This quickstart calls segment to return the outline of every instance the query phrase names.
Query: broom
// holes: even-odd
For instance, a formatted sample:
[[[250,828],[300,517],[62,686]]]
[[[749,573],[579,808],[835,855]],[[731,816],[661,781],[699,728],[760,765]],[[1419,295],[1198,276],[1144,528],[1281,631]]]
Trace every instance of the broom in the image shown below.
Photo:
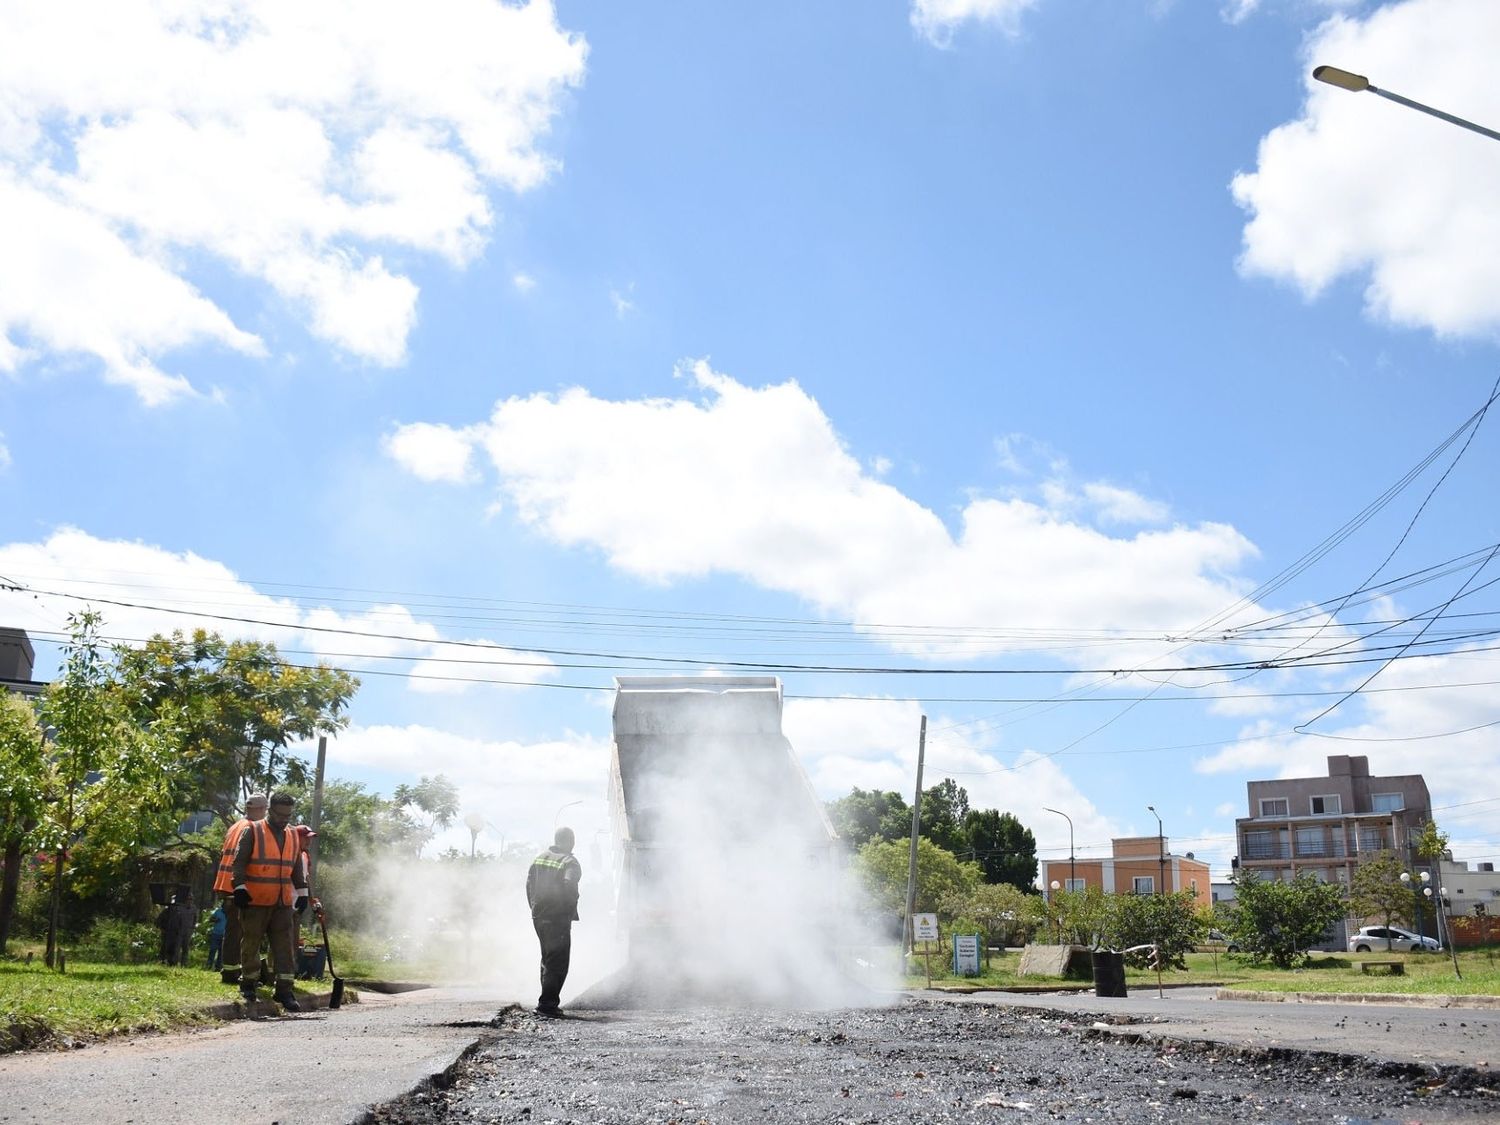
[[[345,984],[344,980],[337,975],[333,963],[326,924],[326,917],[324,912],[319,908],[318,917],[322,933],[325,952],[325,956],[332,981],[332,990],[328,1006],[331,1010],[340,1008],[342,1003]]]

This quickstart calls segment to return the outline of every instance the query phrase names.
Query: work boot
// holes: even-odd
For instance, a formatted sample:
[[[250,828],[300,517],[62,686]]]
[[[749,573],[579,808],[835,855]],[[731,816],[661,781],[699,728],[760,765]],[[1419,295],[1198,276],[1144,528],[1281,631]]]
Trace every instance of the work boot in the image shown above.
[[[228,985],[240,985],[241,973],[239,969],[225,969],[221,971],[221,983]]]
[[[243,985],[239,986],[242,999],[248,1007],[253,1007],[257,1001],[257,993],[254,985]]]
[[[274,999],[286,1012],[300,1012],[302,1007],[290,985],[278,987],[274,994]]]

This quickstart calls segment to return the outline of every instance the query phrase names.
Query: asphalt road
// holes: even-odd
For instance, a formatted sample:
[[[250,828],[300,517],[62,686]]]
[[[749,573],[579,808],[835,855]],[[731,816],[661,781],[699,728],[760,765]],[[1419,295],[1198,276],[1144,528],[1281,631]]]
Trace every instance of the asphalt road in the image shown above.
[[[1500,1068],[1500,1010],[1213,1000],[1211,990],[1134,991],[1125,999],[1099,999],[1090,994],[892,995],[892,1007],[803,1013],[735,1010],[599,1011],[551,1022],[515,1010],[505,995],[439,988],[390,997],[368,994],[360,1005],[183,1033],[122,1038],[81,1049],[0,1056],[0,1123],[296,1122],[519,1121],[961,1120],[1026,1114],[1133,1121],[1500,1120],[1500,1100],[1487,1092],[1491,1061]],[[407,1094],[445,1074],[438,1088]]]
[[[1039,997],[1017,1005],[991,999],[903,996],[891,1007],[802,1012],[741,1007],[582,1011],[568,1020],[549,1020],[519,1011],[509,1013],[450,1076],[447,1086],[380,1106],[368,1119],[377,1125],[433,1125],[455,1122],[739,1123],[953,1123],[996,1120],[1076,1120],[1131,1125],[1175,1121],[1323,1123],[1496,1120],[1500,1105],[1484,1071],[1281,1048],[1196,1043],[1185,1036],[1156,1039],[1135,1030],[1148,1025],[1113,1022],[1142,1017],[1118,1010],[1059,1012]],[[1294,1023],[1314,1008],[1273,1016]],[[1190,1017],[1177,1022],[1183,1030],[1199,1023]]]

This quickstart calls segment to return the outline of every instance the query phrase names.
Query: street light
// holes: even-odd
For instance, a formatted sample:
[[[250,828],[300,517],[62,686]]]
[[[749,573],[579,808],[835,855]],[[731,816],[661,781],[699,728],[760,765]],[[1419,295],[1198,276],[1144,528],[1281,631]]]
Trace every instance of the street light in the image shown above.
[[[1159,865],[1159,876],[1157,894],[1163,894],[1164,890],[1165,876],[1164,877],[1165,865],[1164,834],[1162,819],[1153,806],[1148,804],[1147,809],[1152,812],[1158,821]]]
[[[1407,107],[1459,126],[1494,140],[1500,140],[1500,133],[1464,119],[1377,87],[1364,76],[1352,73],[1333,66],[1321,65],[1314,68],[1312,75],[1315,80],[1352,92],[1370,92]]]
[[[472,811],[465,815],[464,822],[471,834],[471,859],[474,859],[476,855],[477,837],[485,826],[486,822],[482,814]]]
[[[1047,811],[1063,817],[1068,822],[1070,839],[1070,857],[1069,890],[1076,888],[1076,864],[1074,852],[1074,836],[1073,823],[1067,814],[1055,809],[1044,807],[1042,811]]]
[[[1431,888],[1427,886],[1431,877],[1429,871],[1420,871],[1417,876],[1422,886],[1422,895],[1414,895],[1414,906],[1416,917],[1416,925],[1419,936],[1425,936],[1422,921],[1422,909],[1423,895],[1430,899],[1432,894]],[[1401,882],[1410,889],[1413,877],[1410,872],[1402,871],[1399,877]]]
[[[565,803],[559,807],[554,817],[554,829],[556,828],[562,812],[567,808],[585,803],[583,799],[578,799]]]

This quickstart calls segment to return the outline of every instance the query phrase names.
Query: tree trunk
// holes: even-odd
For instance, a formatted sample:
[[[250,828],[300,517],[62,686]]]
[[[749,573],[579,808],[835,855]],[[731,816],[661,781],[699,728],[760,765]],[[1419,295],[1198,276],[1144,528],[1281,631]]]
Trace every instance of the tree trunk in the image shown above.
[[[3,872],[0,876],[0,956],[6,953],[14,907],[18,893],[22,854],[23,837],[18,836],[6,841],[3,853]]]

